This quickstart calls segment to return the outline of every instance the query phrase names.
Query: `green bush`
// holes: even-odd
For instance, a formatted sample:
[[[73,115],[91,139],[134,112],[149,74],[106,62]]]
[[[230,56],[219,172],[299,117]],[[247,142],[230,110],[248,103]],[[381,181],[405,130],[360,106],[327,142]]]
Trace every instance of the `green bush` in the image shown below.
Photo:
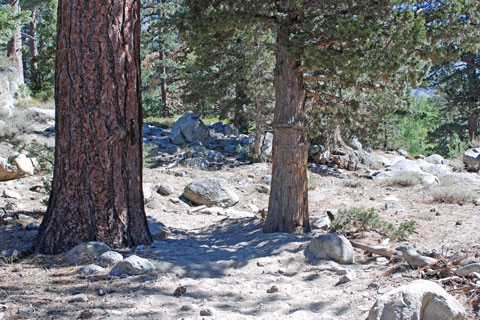
[[[397,227],[381,218],[374,208],[367,209],[363,208],[353,208],[346,210],[340,210],[331,224],[330,230],[346,234],[353,234],[368,231],[373,231],[388,237],[393,240],[404,239],[409,234],[414,232],[416,228],[416,223],[412,220],[402,223]]]

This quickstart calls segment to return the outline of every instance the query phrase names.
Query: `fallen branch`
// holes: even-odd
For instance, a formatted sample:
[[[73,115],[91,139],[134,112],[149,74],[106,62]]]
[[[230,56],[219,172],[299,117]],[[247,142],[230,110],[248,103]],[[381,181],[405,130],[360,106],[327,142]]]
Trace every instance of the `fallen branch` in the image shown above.
[[[370,246],[363,244],[350,240],[351,243],[353,247],[361,249],[366,251],[372,253],[389,258],[393,255],[393,251],[389,250],[388,248],[376,246]]]

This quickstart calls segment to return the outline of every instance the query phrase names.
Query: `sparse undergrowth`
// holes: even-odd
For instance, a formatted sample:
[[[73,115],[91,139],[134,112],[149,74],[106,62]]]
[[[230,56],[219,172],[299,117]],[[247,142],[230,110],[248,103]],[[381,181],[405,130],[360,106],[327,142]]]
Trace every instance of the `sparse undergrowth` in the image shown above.
[[[408,187],[420,184],[422,183],[422,178],[420,173],[412,171],[399,171],[394,174],[394,176],[387,180],[386,183],[389,186],[395,186]]]
[[[367,209],[363,208],[353,208],[346,210],[340,210],[331,225],[331,230],[346,234],[353,234],[368,231],[373,231],[388,237],[393,240],[398,240],[405,239],[408,235],[416,230],[416,223],[412,220],[404,222],[397,227],[393,224],[381,219],[379,215],[374,208]]]
[[[454,179],[447,179],[443,178],[438,186],[431,187],[429,191],[429,194],[435,202],[439,202],[457,204],[462,204],[470,202],[474,200],[479,196],[477,192],[473,191],[473,190],[462,185]]]

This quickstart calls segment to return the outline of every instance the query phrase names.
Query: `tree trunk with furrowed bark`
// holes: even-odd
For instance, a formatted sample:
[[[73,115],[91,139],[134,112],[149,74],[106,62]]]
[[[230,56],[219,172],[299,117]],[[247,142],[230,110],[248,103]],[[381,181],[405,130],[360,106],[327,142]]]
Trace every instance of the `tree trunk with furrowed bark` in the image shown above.
[[[140,0],[108,1],[60,0],[58,12],[55,91],[56,111],[56,144],[54,178],[48,208],[41,225],[36,245],[37,251],[45,253],[61,253],[82,242],[89,241],[101,241],[114,248],[135,246],[152,242],[143,205],[142,176],[142,122],[140,60]]]
[[[275,74],[275,95],[276,101],[273,126],[274,134],[272,155],[273,165],[271,189],[270,193],[268,214],[263,228],[264,232],[306,232],[310,231],[308,215],[308,185],[307,178],[308,150],[309,144],[305,121],[305,92],[299,56],[288,53],[279,44],[277,48]],[[277,35],[277,43],[282,43],[288,39],[289,34],[288,25],[280,25]]]

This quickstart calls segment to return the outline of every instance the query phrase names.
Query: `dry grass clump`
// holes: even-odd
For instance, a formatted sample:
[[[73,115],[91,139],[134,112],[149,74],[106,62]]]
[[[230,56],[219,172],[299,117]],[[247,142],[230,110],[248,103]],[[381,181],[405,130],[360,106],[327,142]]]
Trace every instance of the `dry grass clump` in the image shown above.
[[[439,202],[451,203],[462,204],[472,201],[478,197],[477,193],[469,189],[462,186],[456,185],[442,185],[431,188],[429,192],[430,196],[432,197],[434,201]]]
[[[386,183],[389,186],[395,186],[408,187],[420,184],[422,183],[422,177],[420,173],[412,171],[399,171],[394,174],[394,176],[387,180]]]
[[[460,185],[456,179],[442,178],[440,185],[431,188],[429,191],[430,196],[432,197],[434,201],[439,202],[450,203],[455,204],[463,204],[475,200],[479,195],[474,191],[464,186]]]
[[[369,165],[370,169],[375,170],[382,170],[384,167],[383,163],[379,161],[372,161]]]
[[[5,139],[9,140],[21,134],[26,132],[29,125],[29,119],[28,119],[25,111],[21,110],[16,110],[10,118],[5,121],[5,125],[0,132],[0,136],[5,140]]]
[[[362,182],[358,179],[351,179],[344,182],[344,186],[348,188],[358,188],[362,186]]]

